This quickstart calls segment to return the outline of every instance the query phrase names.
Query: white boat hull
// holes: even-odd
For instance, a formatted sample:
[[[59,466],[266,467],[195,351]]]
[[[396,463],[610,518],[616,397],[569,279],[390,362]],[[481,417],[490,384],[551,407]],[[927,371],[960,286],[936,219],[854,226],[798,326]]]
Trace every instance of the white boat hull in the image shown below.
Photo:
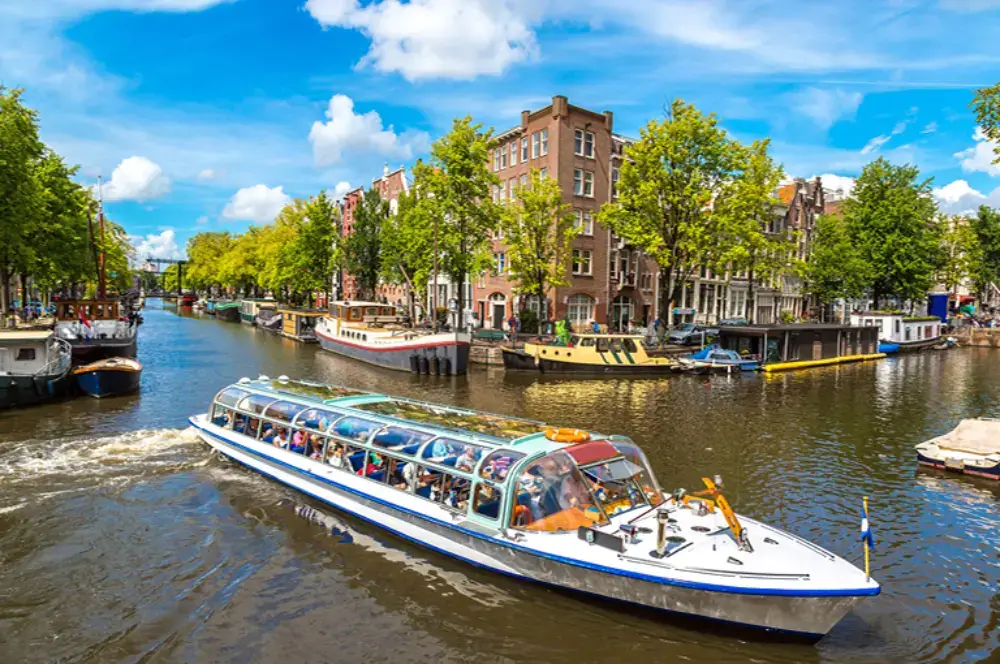
[[[340,510],[378,526],[412,542],[454,558],[507,575],[605,598],[700,618],[813,637],[823,636],[866,595],[878,594],[877,585],[863,593],[816,592],[808,594],[762,589],[759,593],[738,589],[722,590],[720,585],[708,590],[698,584],[633,573],[528,549],[516,539],[495,535],[457,516],[440,518],[421,513],[402,504],[411,497],[341,470],[316,464],[305,457],[253,441],[230,430],[207,423],[204,415],[189,419],[203,440],[227,457]],[[544,537],[563,537],[576,541],[576,532]],[[385,499],[400,496],[395,503]]]

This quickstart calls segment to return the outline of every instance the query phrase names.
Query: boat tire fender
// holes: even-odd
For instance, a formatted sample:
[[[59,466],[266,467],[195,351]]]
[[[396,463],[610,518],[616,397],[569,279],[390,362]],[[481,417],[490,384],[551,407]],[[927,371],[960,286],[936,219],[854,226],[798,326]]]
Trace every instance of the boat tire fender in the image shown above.
[[[420,363],[418,355],[414,354],[410,356],[410,367],[411,373],[418,374],[420,373]]]
[[[419,359],[419,365],[420,369],[419,373],[425,374],[429,375],[430,371],[429,361],[426,356],[421,356]]]
[[[441,370],[440,357],[434,356],[431,360],[431,367],[433,374],[437,376],[441,375]]]

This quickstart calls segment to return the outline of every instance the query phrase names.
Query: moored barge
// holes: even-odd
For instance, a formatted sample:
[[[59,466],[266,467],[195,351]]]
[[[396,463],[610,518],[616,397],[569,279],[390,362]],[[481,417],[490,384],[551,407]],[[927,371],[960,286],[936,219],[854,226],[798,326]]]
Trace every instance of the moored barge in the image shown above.
[[[568,344],[533,342],[525,343],[523,349],[501,347],[505,369],[512,371],[535,371],[543,373],[621,375],[668,375],[677,364],[667,357],[652,355],[645,350],[642,335],[625,335],[581,333],[570,336]]]
[[[885,358],[885,354],[878,352],[878,329],[871,327],[861,327],[848,325],[807,323],[807,324],[726,326],[720,327],[719,346],[723,349],[737,352],[742,357],[758,360],[764,372],[776,372]]]
[[[453,408],[338,387],[262,377],[257,380],[244,379],[220,390],[205,413],[189,419],[201,438],[219,452],[275,480],[424,547],[477,566],[530,581],[663,610],[771,630],[816,636],[825,634],[862,599],[879,593],[879,584],[845,560],[803,539],[734,513],[711,480],[702,496],[663,492],[642,450],[626,437],[555,428],[537,422]]]

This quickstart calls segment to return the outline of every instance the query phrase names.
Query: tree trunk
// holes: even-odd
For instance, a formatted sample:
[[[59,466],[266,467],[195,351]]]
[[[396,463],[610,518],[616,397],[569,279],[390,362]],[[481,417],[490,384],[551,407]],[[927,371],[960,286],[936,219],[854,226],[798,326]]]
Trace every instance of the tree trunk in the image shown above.
[[[9,309],[10,305],[9,278],[9,270],[5,267],[0,269],[0,318],[5,317]]]
[[[873,310],[878,311],[880,310],[880,293],[878,288],[874,288],[872,292],[873,298]]]
[[[755,283],[755,270],[752,263],[748,273],[747,309],[747,320],[749,324],[754,325],[756,318],[756,309],[755,296],[756,292]]]

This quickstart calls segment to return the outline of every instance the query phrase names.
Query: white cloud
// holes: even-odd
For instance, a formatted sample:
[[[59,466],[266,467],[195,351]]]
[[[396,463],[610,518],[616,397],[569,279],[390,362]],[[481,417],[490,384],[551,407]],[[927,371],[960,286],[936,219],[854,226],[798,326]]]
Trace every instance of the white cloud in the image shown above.
[[[882,147],[894,137],[904,132],[910,121],[904,120],[897,123],[889,134],[876,136],[869,141],[861,150],[861,154],[865,155],[879,151]]]
[[[173,12],[178,13],[202,11],[217,5],[226,4],[237,0],[45,0],[41,2],[22,2],[8,10],[16,16],[29,19],[46,18],[70,18],[92,13],[115,10],[132,11],[140,13],[161,12]]]
[[[368,155],[393,156],[408,159],[413,156],[414,147],[428,143],[426,135],[420,132],[401,135],[396,134],[393,127],[383,128],[381,117],[374,110],[363,114],[355,114],[353,100],[348,96],[337,94],[332,97],[325,113],[330,120],[326,123],[315,121],[308,136],[313,146],[315,164],[322,166],[339,163],[346,152]]]
[[[992,207],[1000,207],[1000,187],[993,190],[990,194],[986,195],[970,186],[965,180],[959,179],[939,188],[932,189],[932,193],[937,201],[939,208],[944,212],[952,214],[971,214],[981,205],[988,205]]]
[[[290,196],[284,193],[282,186],[271,188],[261,184],[239,189],[222,211],[222,215],[225,219],[234,220],[246,220],[258,223],[267,223],[273,221],[283,208],[292,200]]]
[[[135,249],[135,257],[140,263],[148,258],[156,258],[178,260],[183,258],[183,254],[176,241],[174,229],[166,229],[157,234],[151,234],[144,236],[130,236],[130,241]]]
[[[821,180],[823,188],[835,191],[841,191],[845,197],[850,196],[853,191],[855,183],[855,178],[826,173],[819,176]]]
[[[932,134],[936,133],[939,127],[937,121],[932,121],[925,126],[921,131],[921,134]]]
[[[196,220],[196,224],[200,225],[204,225],[208,223],[210,219],[209,218],[208,216],[204,215],[199,217]]]
[[[109,202],[124,201],[128,200],[142,202],[158,198],[169,192],[171,184],[169,179],[163,172],[160,166],[145,157],[133,156],[122,161],[114,170],[110,180],[102,186],[103,199]]]
[[[333,193],[333,197],[335,200],[339,200],[343,198],[348,192],[352,190],[352,187],[348,181],[342,181],[338,182],[334,189]]]
[[[988,141],[981,128],[977,128],[973,136],[976,145],[953,155],[960,160],[963,171],[971,172],[983,172],[993,175],[1000,175],[1000,164],[994,163],[997,158],[997,142]]]
[[[219,175],[212,169],[204,169],[197,174],[197,179],[203,181],[208,181],[216,179]]]
[[[304,8],[323,26],[359,30],[371,40],[370,49],[360,64],[369,65],[380,72],[397,72],[409,80],[437,78],[470,79],[482,74],[499,75],[512,65],[533,57],[537,50],[535,39],[523,2],[512,0],[414,0],[404,3],[399,0],[377,0],[364,6],[358,0],[308,0]]]
[[[863,99],[863,95],[858,92],[850,92],[838,89],[829,90],[812,87],[790,95],[792,104],[797,112],[810,118],[822,129],[826,130],[842,119],[850,119],[854,117]]]

